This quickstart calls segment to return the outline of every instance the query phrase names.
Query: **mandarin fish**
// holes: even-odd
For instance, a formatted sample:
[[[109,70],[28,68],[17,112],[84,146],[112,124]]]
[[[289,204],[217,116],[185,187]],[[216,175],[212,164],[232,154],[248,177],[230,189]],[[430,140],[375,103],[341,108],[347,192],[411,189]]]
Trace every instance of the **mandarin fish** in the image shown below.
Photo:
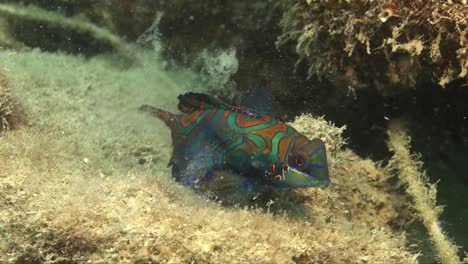
[[[140,110],[148,113],[160,119],[170,128],[173,144],[173,153],[169,164],[172,168],[173,177],[180,182],[193,187],[197,190],[211,192],[221,195],[239,191],[250,192],[263,185],[282,187],[319,187],[323,189],[329,185],[328,169],[325,144],[319,139],[309,139],[285,123],[266,114],[256,112],[248,108],[232,106],[214,97],[205,94],[189,93],[178,96],[179,102],[178,107],[182,114],[174,114],[152,106],[146,105],[141,106]]]

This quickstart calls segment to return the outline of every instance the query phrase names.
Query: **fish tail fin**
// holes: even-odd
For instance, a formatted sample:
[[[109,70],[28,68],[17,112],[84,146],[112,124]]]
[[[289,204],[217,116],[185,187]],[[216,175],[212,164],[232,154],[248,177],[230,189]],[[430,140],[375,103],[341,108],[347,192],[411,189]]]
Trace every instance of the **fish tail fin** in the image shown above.
[[[191,113],[195,111],[199,110],[207,106],[225,109],[231,109],[232,107],[224,102],[214,97],[204,94],[200,93],[188,92],[189,93],[182,94],[178,96],[179,102],[178,107],[181,112],[186,113]]]
[[[140,111],[148,113],[158,118],[164,122],[170,129],[174,128],[178,117],[174,114],[164,110],[148,105],[142,105],[139,109]]]

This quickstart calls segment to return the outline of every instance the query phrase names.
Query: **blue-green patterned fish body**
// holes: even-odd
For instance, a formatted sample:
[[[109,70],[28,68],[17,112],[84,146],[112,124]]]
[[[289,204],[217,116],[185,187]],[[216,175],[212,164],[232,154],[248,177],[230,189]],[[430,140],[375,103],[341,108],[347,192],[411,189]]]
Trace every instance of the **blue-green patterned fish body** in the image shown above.
[[[204,94],[188,93],[179,96],[179,109],[184,114],[173,114],[157,108],[145,105],[140,109],[158,117],[170,127],[174,146],[171,162],[174,177],[181,182],[202,190],[213,190],[224,193],[239,190],[251,190],[254,186],[263,184],[286,187],[317,187],[326,188],[329,184],[328,170],[325,145],[321,140],[317,139],[310,140],[283,122],[268,115],[257,113],[249,109],[231,106],[215,98]]]

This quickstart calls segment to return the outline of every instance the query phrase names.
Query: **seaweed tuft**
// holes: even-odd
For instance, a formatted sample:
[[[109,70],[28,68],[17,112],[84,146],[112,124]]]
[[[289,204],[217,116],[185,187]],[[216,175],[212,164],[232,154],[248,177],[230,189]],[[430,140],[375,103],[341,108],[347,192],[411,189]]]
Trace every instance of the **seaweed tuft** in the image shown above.
[[[342,135],[346,128],[346,126],[339,127],[335,126],[332,122],[327,121],[322,117],[316,117],[310,114],[303,114],[297,117],[296,117],[292,125],[296,127],[305,135],[309,138],[319,138],[324,141],[326,145],[327,151],[331,156],[335,156],[346,145],[346,141]]]
[[[293,42],[300,61],[307,64],[309,77],[315,76],[328,79],[336,79],[347,87],[360,88],[374,85],[383,90],[394,88],[413,88],[424,72],[430,72],[442,87],[456,79],[466,78],[468,70],[468,26],[466,1],[398,1],[394,0],[374,1],[313,1],[284,0],[280,3],[285,13],[281,21],[282,33],[277,42],[279,46]]]
[[[389,140],[388,145],[390,150],[394,152],[394,156],[390,162],[389,166],[398,171],[400,181],[404,184],[408,193],[412,196],[414,206],[418,212],[420,218],[426,227],[431,238],[438,256],[441,263],[462,263],[457,255],[457,246],[446,236],[438,218],[442,212],[442,206],[436,206],[436,198],[437,190],[435,184],[430,184],[426,174],[423,168],[423,163],[419,156],[410,152],[410,138],[408,135],[407,130],[404,124],[401,120],[395,120],[390,123],[388,132]]]
[[[12,93],[7,80],[4,74],[0,70],[0,133],[4,133],[14,128],[17,122],[18,118],[16,110],[17,109]]]

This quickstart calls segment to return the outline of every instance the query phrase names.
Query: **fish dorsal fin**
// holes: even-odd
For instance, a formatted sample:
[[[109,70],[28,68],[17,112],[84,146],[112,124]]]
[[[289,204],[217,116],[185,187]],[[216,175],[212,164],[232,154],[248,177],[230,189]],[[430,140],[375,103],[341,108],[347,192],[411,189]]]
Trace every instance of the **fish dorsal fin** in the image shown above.
[[[248,108],[255,109],[256,112],[269,115],[272,114],[273,110],[273,105],[272,100],[268,94],[267,90],[262,86],[252,89],[248,91],[242,96],[241,101],[241,105],[244,107]]]
[[[212,96],[205,94],[189,92],[178,96],[179,102],[178,107],[181,112],[187,113],[191,113],[195,111],[199,110],[203,108],[210,107],[220,109],[224,109],[240,113],[248,116],[257,119],[261,118],[261,114],[258,113],[251,109],[244,107],[231,106],[223,101]]]
[[[207,107],[214,107],[214,108],[230,110],[234,107],[214,97],[210,96],[206,94],[189,92],[189,93],[182,94],[178,96],[179,102],[178,107],[181,112],[187,113],[191,113],[200,109]]]

